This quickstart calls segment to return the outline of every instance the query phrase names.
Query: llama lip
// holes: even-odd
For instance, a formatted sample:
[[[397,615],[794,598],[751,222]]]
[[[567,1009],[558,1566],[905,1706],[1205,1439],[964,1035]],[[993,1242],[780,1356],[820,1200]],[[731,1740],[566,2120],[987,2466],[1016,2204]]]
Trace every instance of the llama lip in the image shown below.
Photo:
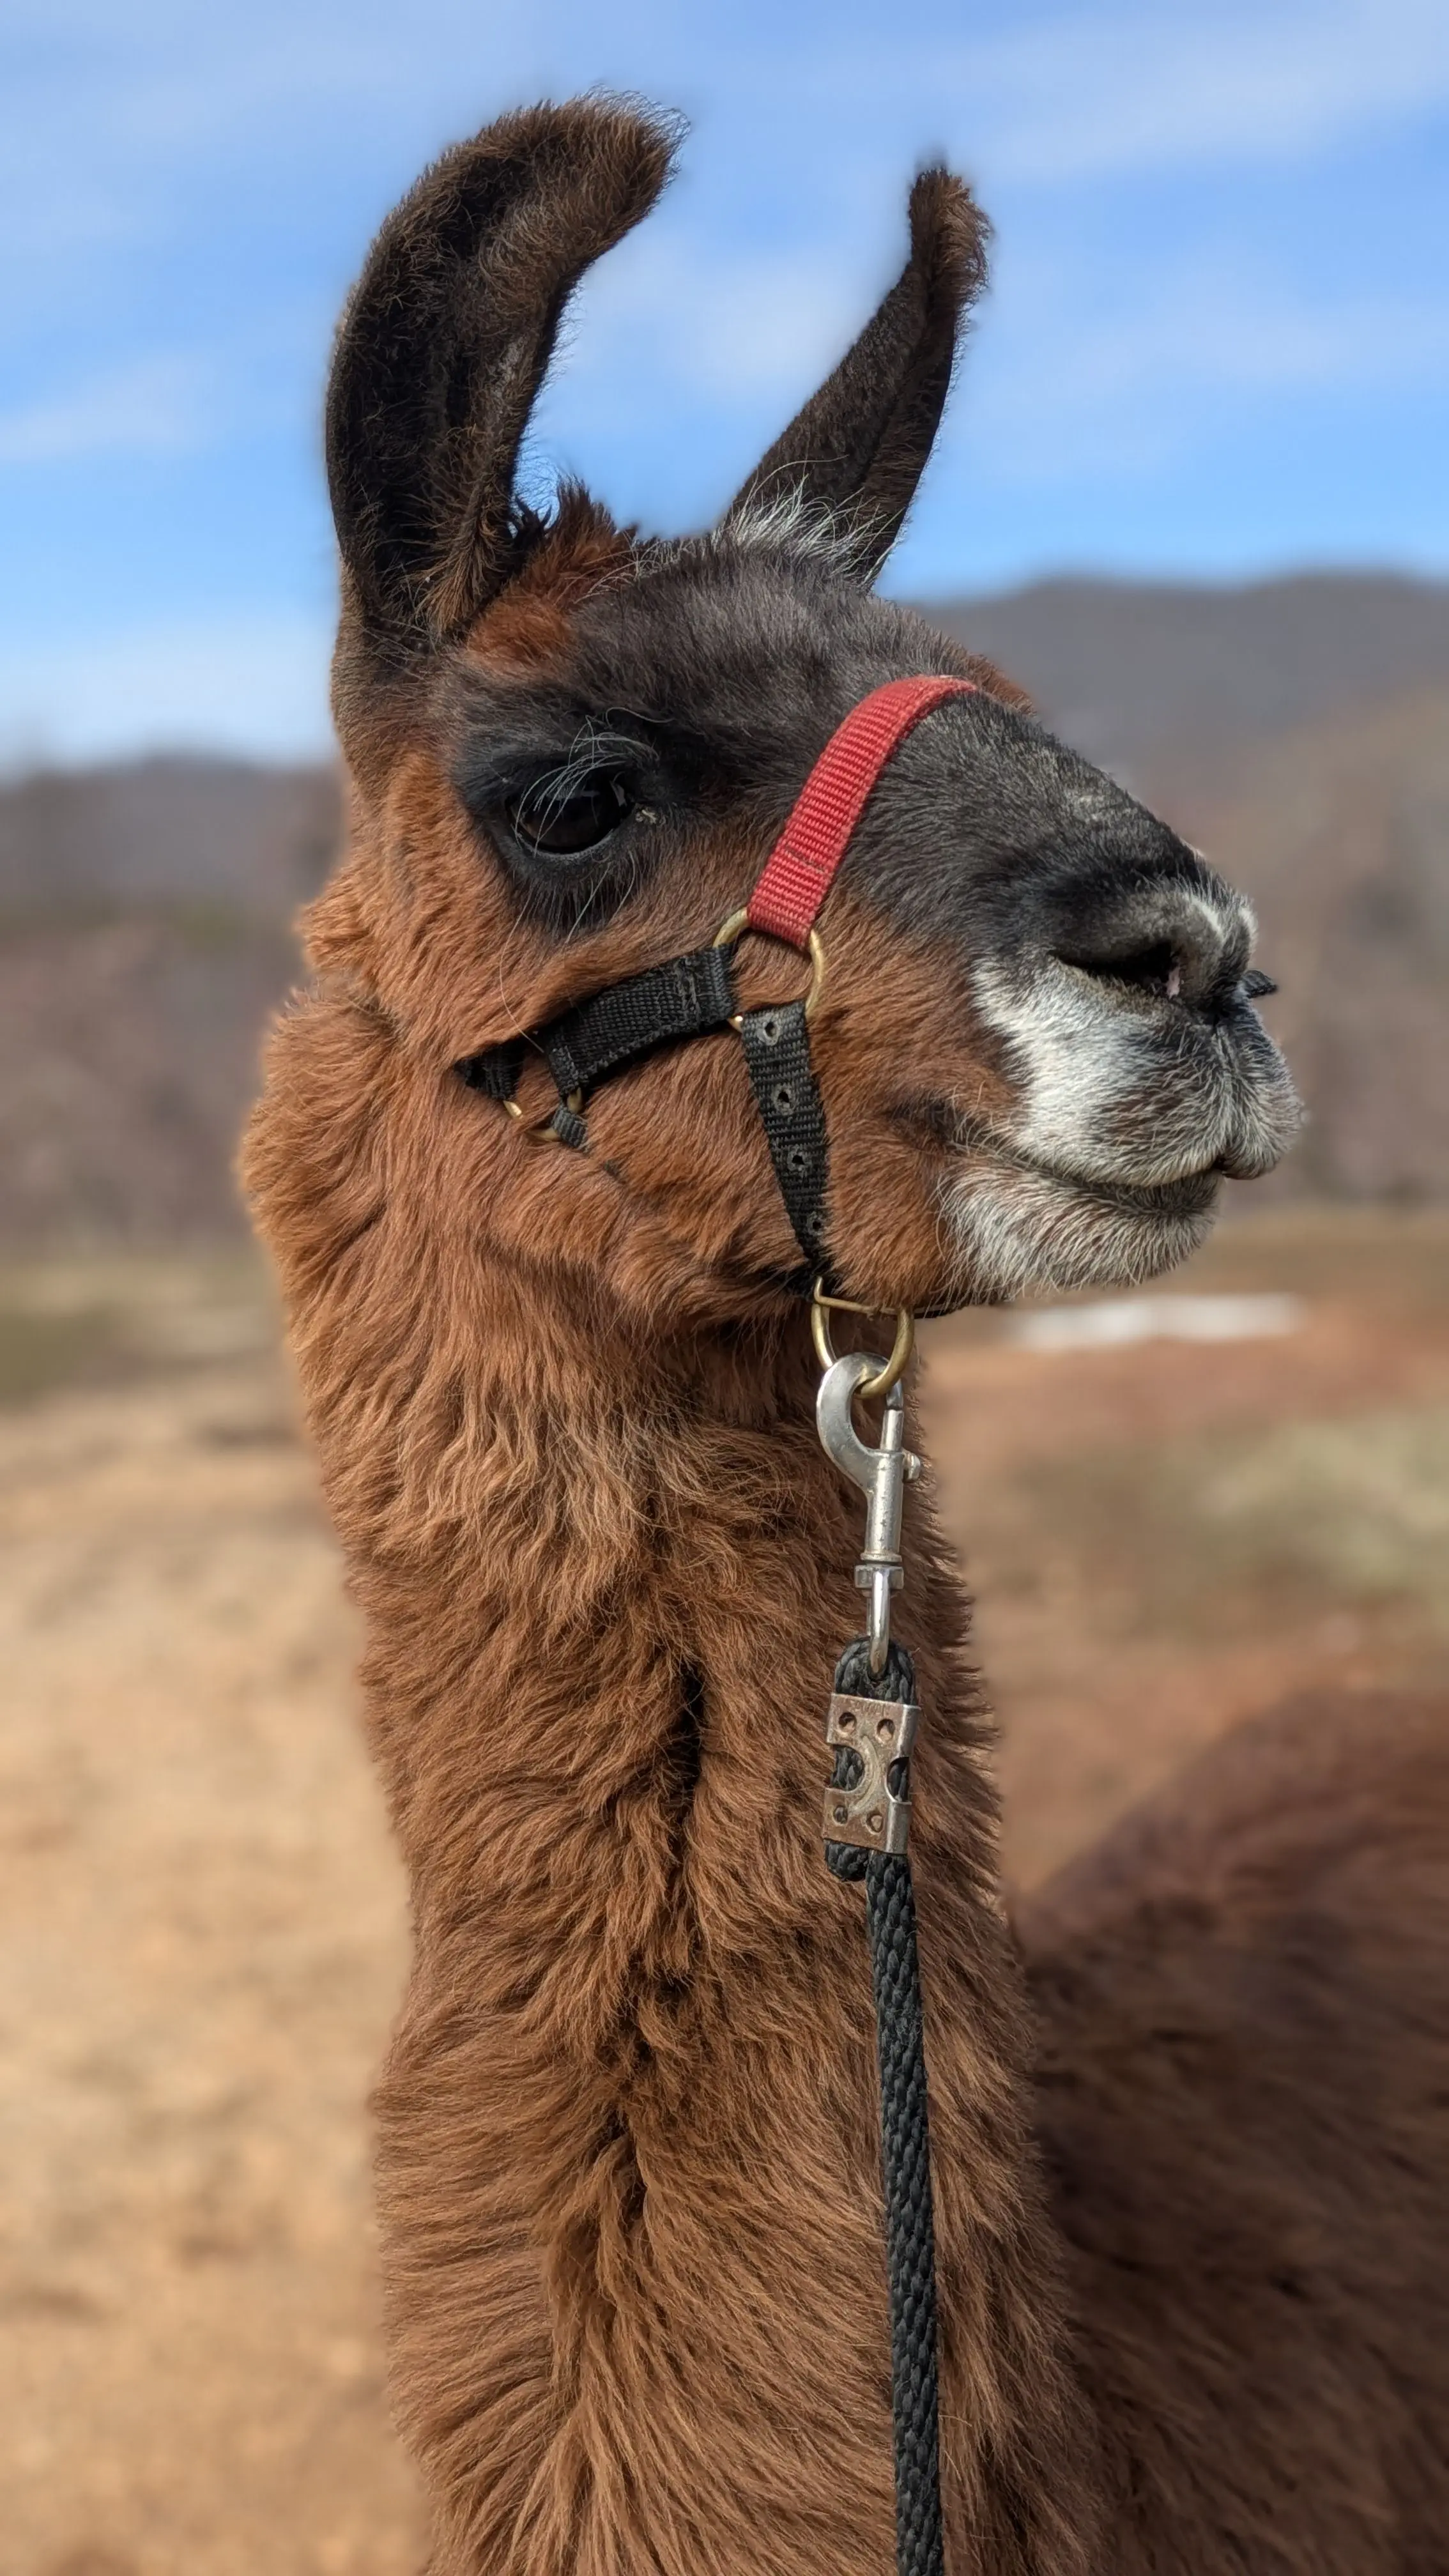
[[[1008,1169],[1048,1183],[1116,1214],[1177,1220],[1204,1216],[1213,1208],[1224,1174],[1220,1159],[1165,1182],[1135,1183],[1126,1177],[1083,1173],[1066,1165],[1030,1155],[975,1117],[958,1115],[952,1120],[954,1149],[965,1156],[986,1158]]]

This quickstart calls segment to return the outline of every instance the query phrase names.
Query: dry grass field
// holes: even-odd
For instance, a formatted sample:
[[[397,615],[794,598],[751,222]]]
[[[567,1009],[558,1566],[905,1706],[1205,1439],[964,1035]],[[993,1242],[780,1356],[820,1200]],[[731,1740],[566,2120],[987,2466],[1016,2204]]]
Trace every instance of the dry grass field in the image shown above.
[[[374,2332],[363,2103],[401,1978],[406,1930],[399,1874],[353,1726],[351,1626],[294,1419],[262,1274],[230,1256],[31,1264],[0,1274],[0,1510],[4,1514],[0,2020],[8,2065],[0,2165],[0,2576],[411,2576],[421,2553],[416,2500],[386,2424]],[[979,1596],[981,1650],[1001,1710],[1010,1867],[1022,1882],[1041,1874],[1204,1739],[1302,1682],[1449,1681],[1449,1217],[1299,1212],[1237,1222],[1173,1289],[1295,1293],[1302,1324],[1284,1338],[1043,1353],[1011,1343],[999,1316],[933,1327],[923,1393],[944,1500]]]

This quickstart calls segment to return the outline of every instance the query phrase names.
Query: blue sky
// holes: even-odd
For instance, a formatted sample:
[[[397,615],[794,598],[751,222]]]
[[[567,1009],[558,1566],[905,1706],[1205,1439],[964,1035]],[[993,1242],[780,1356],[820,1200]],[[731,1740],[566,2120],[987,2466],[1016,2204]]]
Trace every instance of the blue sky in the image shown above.
[[[558,466],[583,472],[621,511],[662,529],[706,521],[841,348],[901,259],[905,186],[919,161],[940,152],[974,178],[998,229],[994,280],[920,504],[887,581],[914,596],[998,589],[1060,568],[1230,579],[1312,562],[1449,570],[1449,6],[1433,0],[1026,0],[1009,12],[963,0],[584,4],[576,0],[257,0],[226,9],[173,0],[7,0],[0,49],[0,219],[10,255],[0,293],[0,761],[92,756],[175,743],[293,754],[323,749],[333,561],[317,451],[321,386],[334,313],[376,222],[432,152],[508,104],[605,82],[683,109],[692,124],[681,176],[652,220],[600,268],[578,304],[531,442],[536,487]]]

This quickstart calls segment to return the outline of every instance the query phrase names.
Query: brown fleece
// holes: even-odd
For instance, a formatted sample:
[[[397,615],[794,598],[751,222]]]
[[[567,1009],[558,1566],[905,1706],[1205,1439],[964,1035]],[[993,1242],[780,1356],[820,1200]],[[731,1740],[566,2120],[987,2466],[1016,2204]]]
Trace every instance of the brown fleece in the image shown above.
[[[891,2557],[890,2445],[869,1991],[859,1896],[828,1879],[820,1853],[823,1700],[838,1647],[860,1624],[851,1578],[858,1513],[816,1444],[803,1319],[668,1326],[640,1230],[633,1300],[612,1292],[607,1237],[584,1229],[573,1259],[505,1219],[510,1178],[558,1177],[565,1159],[399,1049],[381,1020],[353,1002],[315,999],[282,1026],[249,1156],[249,1182],[285,1280],[310,1417],[369,1638],[364,1672],[371,1729],[414,1889],[418,1955],[381,2097],[381,2179],[396,2403],[438,2509],[438,2570],[879,2571]],[[1084,2566],[1062,2514],[1073,2412],[1056,2336],[1056,2279],[1025,2128],[1020,1984],[995,1898],[995,1818],[977,1689],[960,1653],[961,1607],[914,1496],[906,1639],[917,1651],[933,1729],[919,1766],[919,1855],[937,2155],[949,2507],[964,2567],[970,2530],[1001,2565]]]
[[[891,2489],[872,2038],[859,1898],[820,1862],[821,1711],[837,1649],[858,1626],[856,1504],[817,1449],[803,1321],[734,1291],[713,1256],[768,1245],[782,1223],[727,1040],[705,1042],[617,1087],[619,1127],[660,1186],[711,1137],[724,1166],[725,1234],[703,1263],[628,1185],[526,1134],[400,1037],[379,1004],[334,990],[304,1001],[280,1029],[248,1155],[250,1187],[283,1276],[310,1418],[367,1633],[368,1719],[414,1890],[418,1951],[379,2103],[381,2192],[395,2404],[435,2502],[437,2575],[788,2576],[890,2567]],[[1443,2475],[1444,1727],[1421,1715],[1404,1745],[1334,1713],[1213,1776],[1084,1895],[1041,1901],[1028,1928],[1046,2027],[1042,2124],[1055,2204],[1044,2209],[1020,1968],[1001,1919],[987,1722],[962,1646],[965,1606],[913,1490],[901,1621],[930,1717],[918,1766],[916,1832],[938,2215],[948,2527],[952,2576],[996,2570],[1442,2569]],[[343,887],[318,908],[324,946],[337,940]]]
[[[824,1870],[822,1716],[836,1655],[858,1628],[859,1502],[819,1451],[805,1317],[769,1276],[795,1256],[734,1036],[662,1052],[597,1092],[587,1156],[564,1150],[462,1086],[452,1067],[615,979],[706,940],[752,882],[769,841],[764,807],[714,790],[744,674],[796,707],[802,777],[863,639],[857,601],[809,627],[748,566],[760,523],[714,541],[677,653],[717,657],[716,742],[667,726],[668,653],[646,709],[714,802],[657,825],[659,859],[591,915],[556,919],[505,860],[500,795],[468,807],[449,750],[460,707],[568,706],[576,635],[610,583],[668,584],[669,549],[634,549],[578,496],[546,533],[508,501],[516,445],[568,286],[662,184],[669,134],[625,105],[589,101],[506,120],[441,162],[385,228],[349,313],[334,372],[330,456],[345,575],[335,702],[356,788],[351,848],[307,925],[315,984],[279,1026],[246,1151],[247,1186],[282,1279],[308,1416],[366,1634],[366,1717],[413,1890],[416,1956],[377,2108],[392,2389],[434,2508],[433,2576],[887,2576],[894,2552],[873,2029],[860,1895]],[[1442,1708],[1324,1704],[1226,1747],[1008,1927],[1000,1895],[989,1727],[928,1493],[909,1490],[900,1621],[928,1712],[913,1785],[937,2218],[948,2576],[1443,2576],[1448,2567],[1449,1736]],[[887,1304],[959,1299],[970,1287],[938,1216],[951,1127],[965,1116],[1010,1133],[1020,1072],[974,1006],[967,950],[867,894],[880,874],[834,888],[813,1050],[830,1123],[830,1247],[848,1285]],[[777,464],[868,543],[900,515],[930,443],[983,234],[960,189],[931,173],[913,198],[911,263]],[[950,649],[882,604],[861,676],[951,665]],[[802,960],[752,939],[739,957],[746,1004],[798,991]],[[753,597],[776,622],[773,662],[729,603]],[[551,1104],[536,1061],[519,1094],[531,1122]],[[620,702],[606,673],[588,712],[607,725]],[[1019,827],[1004,772],[1000,844]]]

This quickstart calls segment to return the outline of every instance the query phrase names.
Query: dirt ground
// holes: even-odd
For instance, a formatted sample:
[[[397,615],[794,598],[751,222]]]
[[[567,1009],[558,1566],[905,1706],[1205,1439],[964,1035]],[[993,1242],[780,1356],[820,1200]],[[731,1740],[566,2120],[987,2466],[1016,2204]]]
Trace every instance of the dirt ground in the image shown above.
[[[406,1941],[401,1883],[352,1718],[353,1638],[256,1267],[223,1256],[29,1265],[0,1275],[0,1509],[4,1522],[0,2032],[8,2061],[0,2187],[0,2576],[412,2576],[422,2548],[416,2498],[386,2422],[376,2350],[364,2101],[400,1983]],[[923,1396],[944,1499],[979,1598],[981,1651],[1002,1716],[1010,1869],[1037,1877],[1206,1738],[1302,1682],[1449,1681],[1449,1216],[1297,1214],[1238,1222],[1172,1289],[1294,1293],[1301,1325],[1283,1338],[1040,1354],[1013,1344],[1002,1317],[967,1318],[931,1329]]]

